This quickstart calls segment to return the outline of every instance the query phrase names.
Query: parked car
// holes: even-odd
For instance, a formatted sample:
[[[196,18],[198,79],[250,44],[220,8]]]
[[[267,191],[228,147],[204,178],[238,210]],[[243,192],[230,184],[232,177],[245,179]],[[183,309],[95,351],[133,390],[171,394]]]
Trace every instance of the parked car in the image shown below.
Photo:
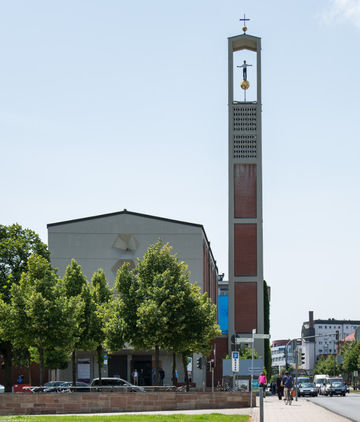
[[[4,386],[0,384],[0,393],[4,393],[5,389],[5,387]]]
[[[340,395],[345,396],[347,391],[347,386],[343,383],[342,379],[336,378],[329,378],[326,383],[322,388],[322,394],[326,395],[327,396]]]
[[[39,392],[56,392],[58,387],[63,384],[64,384],[65,381],[50,381],[41,386],[39,386],[33,387],[29,390],[34,393]]]
[[[311,396],[313,397],[318,396],[318,391],[315,384],[314,383],[306,382],[298,385],[298,395],[299,397],[304,396]]]
[[[101,386],[99,378],[94,378],[91,383],[91,387],[98,387],[93,389],[96,391],[114,391],[117,386],[119,391],[130,392],[145,392],[145,389],[142,387],[134,385],[123,379],[114,377],[113,378],[109,377],[105,377],[101,379]]]

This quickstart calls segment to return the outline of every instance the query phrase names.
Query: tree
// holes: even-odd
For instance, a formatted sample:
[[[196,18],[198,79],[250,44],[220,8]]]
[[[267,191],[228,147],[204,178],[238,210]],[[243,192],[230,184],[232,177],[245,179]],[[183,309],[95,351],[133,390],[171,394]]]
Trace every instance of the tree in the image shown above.
[[[181,353],[187,391],[189,390],[189,383],[187,371],[187,357],[195,353],[200,353],[205,356],[209,356],[211,349],[211,340],[221,335],[221,331],[217,322],[217,313],[216,306],[211,301],[206,292],[201,296],[199,285],[191,284],[187,275],[184,280],[183,289],[184,295],[182,296],[183,302],[178,311],[178,324],[174,318],[172,330],[169,333],[169,337],[168,348],[175,352]]]
[[[264,307],[264,334],[270,334],[270,303],[268,285],[264,279],[263,285]],[[266,375],[268,379],[271,377],[272,371],[272,361],[270,343],[270,339],[264,339],[264,364]]]
[[[314,374],[326,374],[330,376],[335,376],[342,372],[342,366],[336,363],[336,356],[334,355],[330,355],[325,358],[324,357],[319,359],[316,364],[314,368]]]
[[[114,287],[119,294],[118,312],[122,315],[122,321],[118,320],[118,328],[123,330],[125,337],[136,349],[155,350],[155,382],[158,383],[159,356],[160,349],[171,351],[175,354],[180,352],[185,366],[190,352],[210,350],[210,340],[221,333],[216,322],[216,308],[209,300],[206,294],[202,296],[198,287],[190,284],[188,268],[184,262],[179,262],[176,255],[171,254],[171,248],[168,244],[164,245],[160,240],[149,247],[142,260],[139,260],[135,271],[130,270],[129,265],[123,265],[118,271]],[[173,380],[174,378],[175,367],[173,364]]]
[[[50,256],[46,244],[42,242],[37,234],[33,230],[23,228],[18,224],[14,224],[9,226],[0,225],[0,302],[10,303],[11,299],[11,287],[13,283],[18,284],[22,273],[27,269],[27,261],[32,254],[36,254],[42,256],[49,261]],[[5,319],[0,319],[0,331],[4,334],[0,335],[0,354],[3,354],[4,364],[5,392],[11,392],[12,388],[11,371],[13,355],[13,346],[10,341],[3,340],[10,337],[6,331],[9,326],[5,324]]]
[[[96,306],[96,322],[97,326],[94,332],[94,341],[96,344],[96,349],[98,368],[99,380],[101,386],[101,369],[103,365],[104,359],[104,353],[103,346],[106,339],[105,330],[105,319],[102,315],[106,314],[106,309],[110,308],[109,304],[113,297],[113,292],[109,287],[106,280],[104,272],[102,269],[100,269],[94,273],[91,280],[92,286],[92,294],[93,300]]]
[[[78,306],[76,302],[67,298],[65,294],[64,285],[46,259],[40,256],[34,255],[28,259],[28,270],[22,274],[19,285],[13,284],[11,291],[11,300],[12,336],[11,340],[15,347],[32,347],[38,349],[40,368],[40,383],[43,383],[43,372],[45,365],[45,353],[54,350],[72,350],[74,342],[77,320]]]
[[[360,341],[354,341],[352,342],[348,342],[344,344],[342,348],[341,353],[344,356],[343,361],[343,367],[345,371],[346,371],[348,376],[353,373],[353,371],[359,370],[360,368],[360,360],[359,362],[360,356]]]
[[[63,279],[64,287],[67,298],[76,300],[79,312],[76,314],[77,322],[72,353],[72,378],[73,386],[76,386],[77,376],[77,370],[76,351],[81,350],[93,350],[97,344],[95,337],[97,335],[99,328],[99,322],[97,313],[96,304],[93,298],[90,286],[79,264],[72,258],[71,264],[67,266]]]

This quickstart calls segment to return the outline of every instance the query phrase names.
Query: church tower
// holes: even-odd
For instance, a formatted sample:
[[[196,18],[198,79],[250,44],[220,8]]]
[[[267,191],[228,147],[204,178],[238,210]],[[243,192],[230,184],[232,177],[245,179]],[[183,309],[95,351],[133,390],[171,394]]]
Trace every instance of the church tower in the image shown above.
[[[259,333],[264,333],[263,262],[262,196],[262,137],[261,114],[261,39],[247,34],[247,29],[244,24],[243,34],[228,38],[228,84],[229,142],[228,146],[229,178],[229,349],[231,349],[230,339],[233,334],[237,337],[249,337],[254,328]],[[263,340],[255,340],[255,348],[258,353],[263,356]]]

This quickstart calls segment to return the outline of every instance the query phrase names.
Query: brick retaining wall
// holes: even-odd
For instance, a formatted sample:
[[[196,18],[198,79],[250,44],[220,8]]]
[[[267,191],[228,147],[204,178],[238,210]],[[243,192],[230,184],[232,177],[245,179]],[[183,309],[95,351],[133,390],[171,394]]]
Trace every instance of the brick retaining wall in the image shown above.
[[[88,413],[138,411],[177,410],[233,408],[250,407],[250,393],[228,392],[205,393],[201,392],[180,393],[176,392],[146,393],[102,392],[78,393],[39,393],[34,394],[20,393],[8,393],[0,394],[0,415],[43,414]]]

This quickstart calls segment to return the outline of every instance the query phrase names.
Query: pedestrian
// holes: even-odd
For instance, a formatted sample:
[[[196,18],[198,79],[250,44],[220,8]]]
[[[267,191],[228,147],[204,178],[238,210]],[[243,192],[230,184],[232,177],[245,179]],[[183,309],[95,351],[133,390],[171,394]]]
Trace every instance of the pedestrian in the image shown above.
[[[160,386],[163,386],[164,384],[165,372],[161,366],[159,369],[159,376],[160,382]]]
[[[175,370],[175,379],[176,385],[178,382],[178,372],[176,368]]]
[[[144,384],[144,371],[141,367],[139,374],[139,385],[143,386]]]
[[[138,372],[136,368],[135,368],[132,375],[133,377],[133,381],[134,385],[138,385]]]
[[[280,400],[282,399],[283,395],[283,386],[281,385],[282,381],[282,379],[280,375],[276,380],[276,388],[279,401]]]
[[[259,387],[263,388],[263,397],[267,396],[266,395],[266,388],[267,382],[266,377],[262,371],[258,379],[259,385]]]
[[[286,402],[287,398],[290,402],[292,400],[291,391],[293,387],[293,379],[287,370],[286,372],[285,370],[285,374],[282,378],[282,384],[284,388],[284,399]]]
[[[275,395],[276,389],[276,384],[273,380],[273,382],[271,382],[271,394],[274,395]]]

